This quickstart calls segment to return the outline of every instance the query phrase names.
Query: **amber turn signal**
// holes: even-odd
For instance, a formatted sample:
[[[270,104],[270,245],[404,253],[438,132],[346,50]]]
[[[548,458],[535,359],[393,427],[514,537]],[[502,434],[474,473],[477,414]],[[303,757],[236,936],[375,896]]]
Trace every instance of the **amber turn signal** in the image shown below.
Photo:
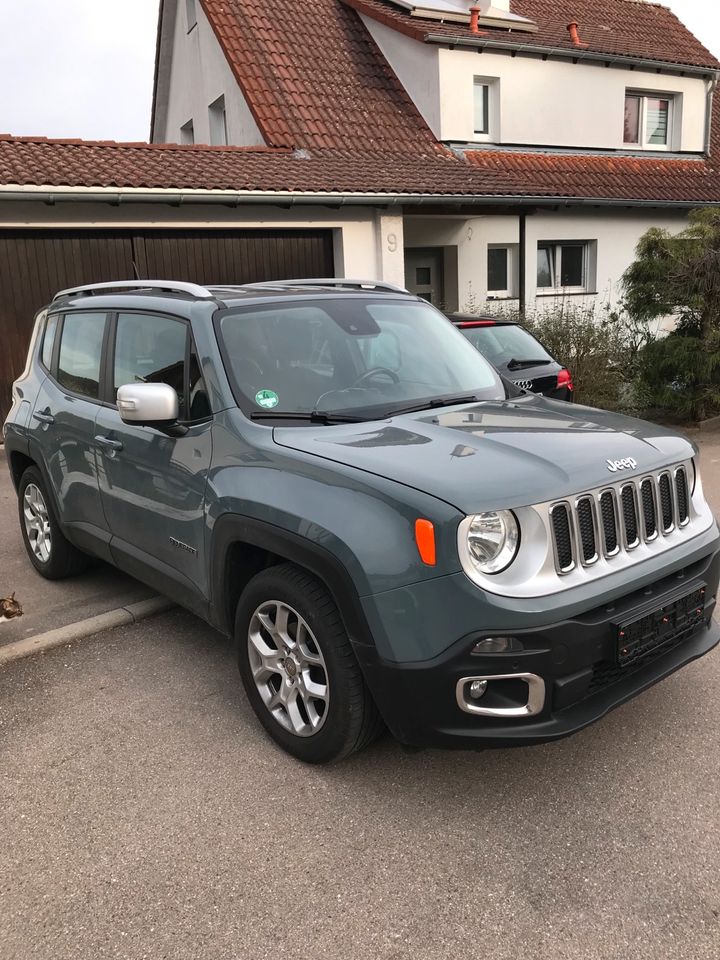
[[[434,526],[431,521],[424,519],[417,519],[415,525],[415,537],[418,550],[423,563],[433,567],[436,563],[436,550]]]

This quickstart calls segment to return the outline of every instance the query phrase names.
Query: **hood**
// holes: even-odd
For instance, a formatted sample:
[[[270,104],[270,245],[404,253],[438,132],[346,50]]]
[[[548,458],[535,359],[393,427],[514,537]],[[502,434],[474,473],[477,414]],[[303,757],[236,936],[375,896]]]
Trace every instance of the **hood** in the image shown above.
[[[561,498],[686,459],[695,453],[690,442],[667,428],[600,410],[554,401],[538,396],[527,396],[516,400],[478,403],[436,411],[408,414],[370,423],[302,428],[276,428],[273,435],[277,444],[362,470],[429,493],[466,513],[524,506]],[[630,458],[637,462],[636,468],[611,473],[607,463]]]

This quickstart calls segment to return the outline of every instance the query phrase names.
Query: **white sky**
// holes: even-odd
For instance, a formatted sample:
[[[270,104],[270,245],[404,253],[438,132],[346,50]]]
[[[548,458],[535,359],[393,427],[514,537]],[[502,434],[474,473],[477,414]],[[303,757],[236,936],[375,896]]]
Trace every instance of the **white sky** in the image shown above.
[[[0,0],[0,133],[121,140],[145,140],[149,136],[158,0]],[[712,0],[666,0],[667,4],[718,58],[720,58],[720,6]]]

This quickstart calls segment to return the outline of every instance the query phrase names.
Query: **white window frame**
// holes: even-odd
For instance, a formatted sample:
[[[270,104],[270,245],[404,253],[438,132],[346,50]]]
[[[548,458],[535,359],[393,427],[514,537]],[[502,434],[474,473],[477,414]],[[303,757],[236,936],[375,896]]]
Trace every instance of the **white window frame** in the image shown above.
[[[625,92],[623,102],[623,145],[630,148],[653,151],[669,151],[673,150],[674,128],[674,120],[677,95],[659,91],[639,90],[628,88]],[[667,136],[665,144],[650,143],[647,137],[647,103],[649,99],[663,100],[668,102]],[[638,128],[638,142],[625,141],[624,122],[625,103],[628,97],[638,98],[640,102]]]
[[[590,256],[591,241],[569,239],[561,241],[539,241],[537,245],[537,252],[543,249],[549,249],[551,253],[550,261],[551,287],[541,287],[537,285],[537,294],[561,294],[584,293],[589,292]],[[582,247],[583,251],[582,270],[582,285],[561,286],[560,282],[562,274],[562,247]],[[537,254],[536,255],[536,283],[537,281]]]
[[[209,105],[208,110],[209,119],[210,141],[210,145],[223,146],[228,145],[228,138],[227,117],[225,96],[221,95]]]
[[[511,299],[516,296],[516,257],[517,245],[505,243],[489,243],[487,247],[486,266],[486,292],[488,299]],[[497,250],[500,249],[504,250],[506,254],[507,278],[507,285],[506,289],[491,289],[490,284],[489,256],[490,250]]]
[[[197,24],[197,13],[196,0],[186,0],[186,10],[187,32],[189,33]]]
[[[479,142],[493,142],[497,139],[499,123],[498,117],[499,105],[499,82],[497,78],[476,76],[473,79],[472,120],[472,139]],[[475,118],[476,99],[479,89],[483,91],[485,114],[485,131],[476,131]]]

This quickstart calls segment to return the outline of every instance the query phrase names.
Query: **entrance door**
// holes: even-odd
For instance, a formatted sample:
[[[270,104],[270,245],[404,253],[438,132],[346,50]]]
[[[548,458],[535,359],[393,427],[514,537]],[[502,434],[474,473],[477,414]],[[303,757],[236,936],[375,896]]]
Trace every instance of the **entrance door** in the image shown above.
[[[405,250],[406,286],[409,291],[427,300],[437,307],[442,308],[445,303],[444,256],[442,249],[436,248],[413,248]]]

